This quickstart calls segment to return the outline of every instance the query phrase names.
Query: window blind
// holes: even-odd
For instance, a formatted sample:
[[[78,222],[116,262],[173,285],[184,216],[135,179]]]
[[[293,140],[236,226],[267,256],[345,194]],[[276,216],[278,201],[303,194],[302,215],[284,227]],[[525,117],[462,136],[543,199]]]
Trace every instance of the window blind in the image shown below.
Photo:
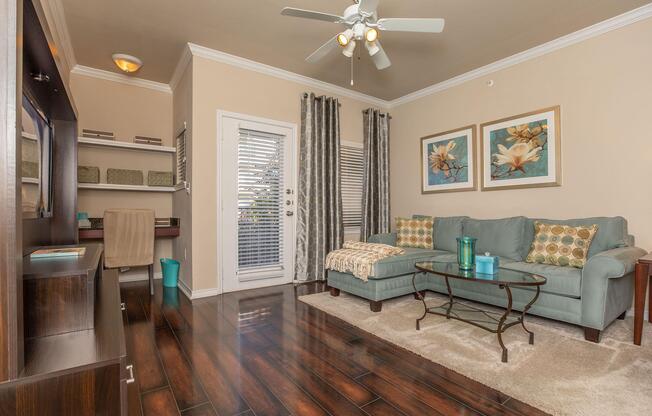
[[[238,143],[238,242],[238,271],[252,271],[283,266],[283,217],[284,213],[283,196],[284,136],[244,129],[240,129]]]
[[[342,194],[343,212],[343,221],[345,227],[360,227],[362,218],[362,201],[364,160],[362,147],[346,145],[340,145],[341,167]]]
[[[176,144],[176,184],[181,184],[187,181],[186,148],[186,131],[185,129],[177,136],[175,146]]]

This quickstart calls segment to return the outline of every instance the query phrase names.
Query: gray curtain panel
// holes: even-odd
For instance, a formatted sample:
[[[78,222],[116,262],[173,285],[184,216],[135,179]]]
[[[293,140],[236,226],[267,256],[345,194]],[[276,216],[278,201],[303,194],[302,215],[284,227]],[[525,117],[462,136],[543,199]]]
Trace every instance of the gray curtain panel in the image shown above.
[[[389,125],[390,115],[371,108],[363,111],[364,159],[364,169],[362,203],[362,223],[360,229],[360,240],[365,242],[370,235],[380,233],[386,233],[390,231],[389,182],[389,140],[390,132]]]
[[[340,248],[343,243],[344,235],[341,192],[339,103],[337,99],[323,96],[317,97],[312,93],[302,95],[301,106],[301,123],[300,156],[297,196],[297,237],[295,271],[296,278],[300,281],[325,279],[324,260],[329,251]]]

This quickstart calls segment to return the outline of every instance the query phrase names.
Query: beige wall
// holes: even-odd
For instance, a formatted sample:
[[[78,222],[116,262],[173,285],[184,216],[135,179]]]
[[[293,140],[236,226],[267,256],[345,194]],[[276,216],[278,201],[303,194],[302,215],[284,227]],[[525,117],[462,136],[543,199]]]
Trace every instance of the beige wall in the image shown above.
[[[173,194],[172,204],[173,216],[179,218],[181,223],[181,235],[173,241],[173,257],[181,262],[179,278],[181,282],[190,289],[193,289],[192,274],[192,195],[181,189]],[[193,83],[192,76],[192,61],[180,79],[173,92],[173,130],[175,135],[182,131],[185,122],[186,128],[186,137],[187,169],[187,179],[192,185],[192,146],[193,126],[192,119],[193,115],[192,110],[192,87]]]
[[[217,109],[297,124],[298,129],[300,125],[300,96],[303,92],[312,91],[318,94],[324,93],[297,83],[246,70],[198,57],[193,57],[193,153],[192,183],[193,201],[192,207],[193,227],[192,245],[193,249],[193,290],[197,290],[221,287],[218,282],[217,247],[217,236],[220,231],[216,229],[217,185],[216,147],[217,131]],[[339,97],[341,104],[341,136],[343,140],[362,141],[362,110],[372,105],[344,97]]]
[[[638,245],[652,251],[652,193],[648,187],[652,171],[652,137],[649,126],[652,115],[652,47],[652,18],[626,27],[487,76],[392,109],[393,118],[390,154],[391,168],[391,204],[393,216],[428,213],[440,216],[463,215],[486,218],[520,215],[555,218],[623,215],[629,222],[630,233],[636,235]],[[561,130],[563,173],[563,187],[482,192],[465,192],[422,195],[420,189],[419,139],[423,136],[472,124],[477,124],[554,105],[561,105]],[[486,83],[491,78],[496,83],[489,88]]]
[[[115,133],[117,140],[132,141],[135,135],[153,136],[162,138],[165,145],[172,146],[172,94],[135,86],[79,75],[72,73],[70,79],[70,85],[79,116],[79,133],[84,128],[111,131]],[[168,193],[156,193],[86,190],[78,190],[78,210],[88,212],[90,216],[101,217],[106,208],[154,208],[157,217],[172,217],[172,195]],[[106,182],[106,168],[140,169],[144,171],[145,181],[148,170],[158,170],[171,171],[174,165],[174,157],[168,154],[79,146],[79,165],[96,166],[100,168],[101,182]],[[156,258],[172,256],[172,242],[168,240],[156,240]],[[156,269],[160,270],[160,264],[156,261]]]

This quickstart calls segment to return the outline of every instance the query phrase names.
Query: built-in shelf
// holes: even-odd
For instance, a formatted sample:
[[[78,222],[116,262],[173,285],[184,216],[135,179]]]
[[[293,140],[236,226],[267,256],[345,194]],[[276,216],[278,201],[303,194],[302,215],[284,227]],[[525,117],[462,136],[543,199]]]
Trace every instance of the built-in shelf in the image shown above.
[[[98,139],[79,137],[77,142],[81,145],[104,147],[122,148],[123,149],[147,151],[172,154],[176,153],[176,149],[172,147],[153,145],[134,143],[116,140]]]
[[[33,141],[37,141],[38,140],[36,135],[34,134],[29,133],[25,132],[21,132],[21,134],[22,138]]]
[[[128,191],[151,192],[175,192],[175,187],[156,186],[136,185],[105,184],[105,183],[96,184],[86,183],[79,183],[78,186],[79,189],[107,190],[118,191]]]
[[[37,184],[39,184],[39,180],[38,178],[24,177],[22,179],[22,183]]]

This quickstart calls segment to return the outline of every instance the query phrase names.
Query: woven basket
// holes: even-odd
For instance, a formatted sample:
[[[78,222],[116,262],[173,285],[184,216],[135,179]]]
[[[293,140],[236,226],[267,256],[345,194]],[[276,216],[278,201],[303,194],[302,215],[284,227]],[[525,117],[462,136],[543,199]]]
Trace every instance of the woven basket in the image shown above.
[[[148,186],[173,186],[173,172],[153,171],[148,171]]]
[[[143,173],[142,171],[138,170],[116,169],[110,168],[107,171],[107,183],[111,184],[134,185],[143,185],[144,182]]]
[[[35,162],[22,161],[21,165],[22,177],[27,178],[38,178],[39,176],[39,163]]]
[[[100,172],[98,167],[90,166],[78,166],[78,175],[77,175],[79,183],[87,183],[98,184],[100,181]]]

